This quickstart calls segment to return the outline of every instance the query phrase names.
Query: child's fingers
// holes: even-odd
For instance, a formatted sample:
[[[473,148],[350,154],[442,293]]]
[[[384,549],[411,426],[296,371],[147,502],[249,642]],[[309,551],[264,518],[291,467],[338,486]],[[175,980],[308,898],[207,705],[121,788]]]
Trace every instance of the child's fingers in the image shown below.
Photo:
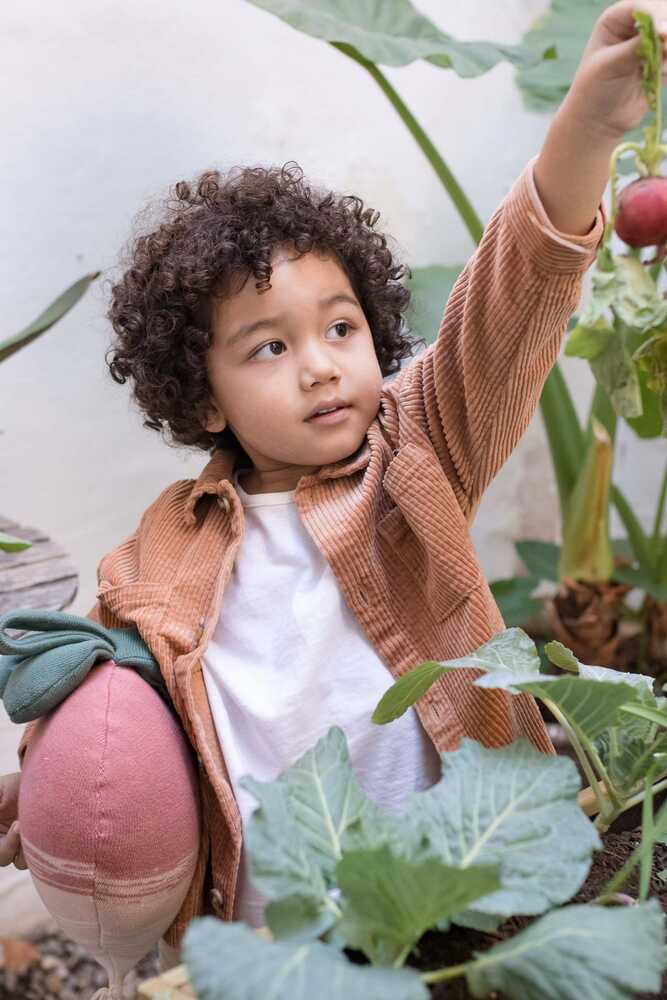
[[[18,868],[24,869],[27,868],[21,846],[19,827],[18,823],[15,823],[4,836],[0,836],[0,868],[13,864]]]

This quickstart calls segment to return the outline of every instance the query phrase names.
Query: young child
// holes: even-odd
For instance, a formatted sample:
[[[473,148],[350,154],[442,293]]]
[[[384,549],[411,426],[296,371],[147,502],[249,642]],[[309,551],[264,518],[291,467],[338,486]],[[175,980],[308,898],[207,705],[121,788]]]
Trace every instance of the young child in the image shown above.
[[[309,187],[296,165],[204,173],[193,186],[180,182],[158,228],[134,241],[128,268],[112,292],[110,318],[117,337],[109,366],[116,382],[129,380],[150,429],[168,428],[175,443],[201,449],[212,456],[197,480],[177,480],[148,507],[134,533],[100,562],[98,600],[88,616],[111,628],[134,624],[158,661],[183,727],[199,759],[206,840],[195,878],[165,941],[176,950],[190,919],[207,911],[260,926],[264,901],[247,878],[242,832],[256,801],[237,784],[244,774],[271,781],[335,724],[345,729],[354,768],[366,792],[386,809],[399,810],[409,792],[431,786],[440,776],[438,752],[455,748],[465,735],[497,747],[525,734],[544,753],[554,751],[533,698],[473,687],[474,670],[443,677],[414,709],[388,727],[373,726],[370,713],[395,678],[421,661],[465,655],[504,626],[475,554],[469,529],[484,491],[516,445],[532,417],[604,231],[603,196],[611,151],[645,113],[633,10],[650,12],[663,38],[667,2],[620,2],[605,10],[596,23],[570,90],[552,122],[541,153],[528,163],[493,216],[450,296],[435,343],[398,371],[414,345],[402,325],[410,297],[374,211],[352,196],[341,197]],[[18,774],[5,777],[0,817],[5,832],[16,813]],[[0,840],[0,863],[25,867],[15,829]],[[31,723],[19,746],[20,761],[29,742]]]

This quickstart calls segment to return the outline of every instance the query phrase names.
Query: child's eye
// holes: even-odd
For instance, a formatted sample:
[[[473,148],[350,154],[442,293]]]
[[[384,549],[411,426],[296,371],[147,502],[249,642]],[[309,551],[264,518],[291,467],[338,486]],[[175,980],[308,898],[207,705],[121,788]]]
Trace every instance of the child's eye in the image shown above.
[[[352,328],[350,324],[345,321],[339,321],[335,323],[328,329],[333,329],[337,327],[346,327],[349,332]]]
[[[278,344],[282,345],[282,341],[276,340],[269,342],[256,350],[251,356],[252,358],[260,357],[262,351],[273,346],[274,344]],[[348,332],[351,332],[352,328],[350,324],[345,321],[338,321],[332,325],[329,329],[330,330],[340,327],[345,327]],[[280,356],[275,353],[271,355],[274,357]],[[335,339],[344,339],[339,337]]]

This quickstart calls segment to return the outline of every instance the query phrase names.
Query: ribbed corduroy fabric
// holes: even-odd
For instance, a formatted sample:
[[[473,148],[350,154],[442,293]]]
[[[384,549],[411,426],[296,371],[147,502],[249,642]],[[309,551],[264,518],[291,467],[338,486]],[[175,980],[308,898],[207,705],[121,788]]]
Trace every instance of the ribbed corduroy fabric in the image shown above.
[[[590,231],[581,237],[561,233],[552,226],[534,186],[534,158],[528,163],[489,221],[480,243],[451,291],[435,342],[383,388],[380,410],[357,453],[300,479],[294,497],[304,525],[332,568],[346,601],[380,655],[397,678],[421,661],[462,656],[486,641],[505,625],[477,560],[469,529],[484,491],[519,441],[534,413],[548,372],[557,360],[567,322],[580,302],[583,275],[595,259],[607,218],[601,203]],[[215,452],[197,480],[180,480],[168,486],[146,510],[135,532],[99,562],[97,602],[88,615],[110,629],[134,623],[158,662],[184,729],[198,755],[204,826],[197,869],[183,906],[164,938],[177,948],[191,918],[208,913],[232,920],[241,845],[241,822],[206,696],[201,658],[219,617],[226,586],[244,533],[243,509],[231,482],[236,456],[231,450]],[[476,670],[453,672],[440,679],[416,706],[421,722],[439,752],[454,749],[464,735],[498,747],[523,734],[545,753],[554,751],[533,698],[473,687]],[[20,762],[30,737],[30,723],[18,749]]]

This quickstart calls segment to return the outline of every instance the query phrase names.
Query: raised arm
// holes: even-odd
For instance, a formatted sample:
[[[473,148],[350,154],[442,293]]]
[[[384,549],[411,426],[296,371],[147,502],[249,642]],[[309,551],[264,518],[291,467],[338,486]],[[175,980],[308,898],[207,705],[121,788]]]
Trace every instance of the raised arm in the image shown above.
[[[594,261],[607,218],[602,203],[590,213],[591,231],[582,235],[563,233],[554,227],[540,199],[533,175],[537,156],[527,164],[489,221],[480,243],[452,289],[435,342],[384,388],[386,422],[400,447],[403,427],[417,420],[435,450],[467,518],[472,520],[484,491],[519,441],[536,409],[545,380],[559,353],[567,323],[580,301],[584,273]]]

